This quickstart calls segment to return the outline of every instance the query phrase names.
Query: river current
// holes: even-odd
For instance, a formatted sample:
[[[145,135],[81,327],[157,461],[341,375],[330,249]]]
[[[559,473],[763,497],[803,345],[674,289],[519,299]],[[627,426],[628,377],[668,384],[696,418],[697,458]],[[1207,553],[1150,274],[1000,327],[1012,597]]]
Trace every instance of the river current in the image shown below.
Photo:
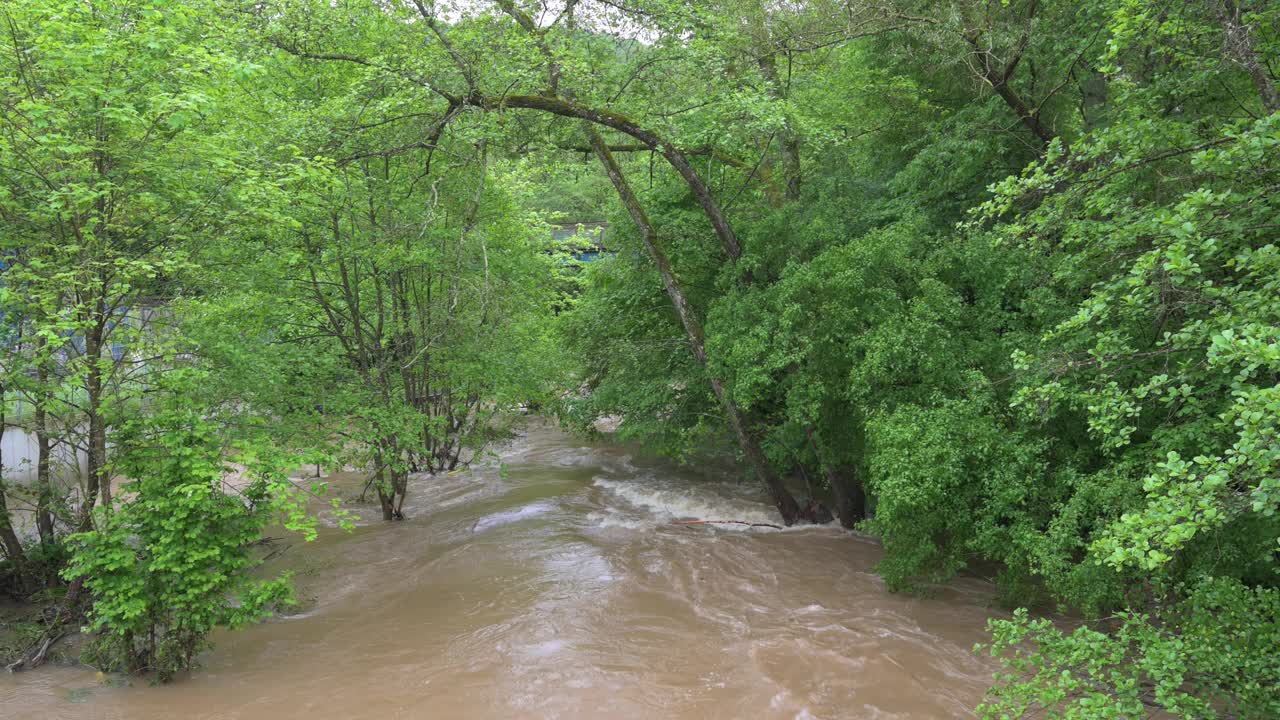
[[[971,651],[993,611],[990,586],[975,579],[960,579],[924,598],[888,593],[872,570],[881,553],[874,542],[831,526],[794,529],[675,523],[689,518],[774,523],[777,517],[753,483],[739,483],[730,470],[707,466],[692,468],[650,458],[630,447],[587,441],[535,422],[493,460],[466,472],[412,481],[403,522],[385,524],[361,508],[359,526],[350,533],[326,526],[317,542],[277,541],[269,569],[293,571],[302,604],[295,612],[246,629],[219,634],[198,670],[167,686],[116,682],[88,668],[52,667],[0,678],[0,718],[127,720],[431,719],[612,718],[710,719],[715,718],[966,718],[981,699],[993,666]]]

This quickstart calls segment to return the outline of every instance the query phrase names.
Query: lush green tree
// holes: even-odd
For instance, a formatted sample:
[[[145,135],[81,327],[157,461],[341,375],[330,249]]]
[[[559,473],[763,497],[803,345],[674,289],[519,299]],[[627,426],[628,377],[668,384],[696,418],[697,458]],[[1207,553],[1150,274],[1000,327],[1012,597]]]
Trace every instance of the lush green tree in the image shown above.
[[[86,527],[95,503],[111,506],[108,434],[113,413],[132,384],[127,377],[133,366],[123,349],[136,339],[147,306],[171,293],[170,285],[189,267],[190,239],[216,237],[228,218],[218,211],[237,174],[233,148],[203,122],[221,77],[236,70],[229,57],[204,40],[199,4],[119,3],[48,2],[8,4],[0,13],[6,38],[0,58],[0,160],[4,170],[0,191],[1,242],[6,255],[5,288],[14,297],[12,320],[28,325],[25,335],[40,382],[27,384],[36,410],[34,432],[47,436],[49,414],[57,414],[63,434],[57,441],[86,456],[75,526]]]
[[[385,520],[400,519],[410,472],[445,473],[480,458],[491,443],[507,435],[521,405],[547,405],[562,386],[563,366],[549,333],[556,293],[557,261],[550,255],[549,228],[526,201],[532,191],[527,164],[501,151],[504,128],[496,118],[444,108],[440,117],[417,106],[416,92],[389,87],[384,72],[349,62],[322,63],[287,52],[269,50],[256,56],[253,80],[264,92],[240,101],[247,115],[282,119],[280,134],[260,137],[257,151],[272,159],[253,205],[272,208],[258,232],[244,232],[237,247],[206,247],[202,261],[216,270],[204,295],[190,306],[188,330],[201,336],[201,352],[216,368],[223,391],[244,399],[258,413],[283,419],[281,441],[327,448],[330,462],[367,468]],[[389,36],[344,32],[335,41],[366,54],[379,52]],[[256,344],[218,338],[236,326]],[[374,26],[391,20],[375,12],[362,17]]]
[[[175,407],[206,423],[231,400],[200,404],[190,385],[179,388],[166,376],[190,372],[192,345],[178,329],[180,298],[199,293],[206,277],[196,259],[203,246],[232,241],[237,227],[259,219],[251,201],[263,196],[258,170],[242,150],[240,138],[224,131],[228,100],[245,68],[204,21],[214,5],[139,1],[119,3],[19,3],[0,8],[5,40],[0,47],[0,205],[5,335],[3,382],[6,399],[19,395],[30,402],[16,427],[36,437],[35,481],[29,489],[5,481],[12,496],[33,498],[39,545],[25,550],[4,513],[5,552],[18,573],[6,576],[21,592],[56,582],[64,534],[77,531],[64,608],[54,615],[60,622],[74,618],[79,600],[92,601],[94,625],[119,643],[107,662],[131,669],[157,669],[164,675],[187,664],[212,626],[239,623],[257,611],[234,612],[220,593],[245,585],[249,542],[257,541],[262,509],[241,519],[216,482],[204,496],[192,495],[191,484],[210,483],[221,456],[212,454],[205,427],[194,438],[186,428],[165,426]],[[153,442],[168,443],[175,456],[199,453],[199,467],[144,459]],[[245,451],[249,436],[221,433],[219,452]],[[211,556],[196,537],[204,531],[223,535]],[[133,480],[124,502],[112,498],[113,479]],[[54,479],[65,474],[81,481],[70,497]],[[139,587],[147,587],[144,611],[137,604]],[[194,525],[178,528],[172,518],[188,518]],[[123,562],[125,552],[136,552],[136,562]],[[254,593],[262,602],[279,593]]]

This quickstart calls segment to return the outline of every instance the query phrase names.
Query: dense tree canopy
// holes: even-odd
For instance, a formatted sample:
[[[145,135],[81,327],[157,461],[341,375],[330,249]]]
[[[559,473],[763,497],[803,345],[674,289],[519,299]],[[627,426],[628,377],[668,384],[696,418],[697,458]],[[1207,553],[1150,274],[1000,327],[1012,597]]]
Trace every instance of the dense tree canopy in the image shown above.
[[[869,0],[794,2],[307,0],[264,2],[25,0],[0,7],[0,195],[5,426],[37,435],[41,449],[35,481],[0,483],[0,498],[31,498],[39,522],[33,539],[0,503],[6,583],[29,590],[55,577],[69,547],[72,600],[88,587],[93,621],[126,666],[169,672],[188,665],[210,629],[256,618],[289,595],[282,585],[248,583],[251,539],[277,513],[305,530],[303,489],[281,470],[304,459],[365,468],[385,520],[401,519],[409,472],[452,472],[507,435],[520,408],[538,408],[585,432],[603,416],[620,416],[619,434],[680,457],[731,445],[788,524],[830,520],[879,536],[887,553],[879,569],[892,590],[924,591],[968,568],[995,568],[1002,602],[1025,609],[994,625],[989,651],[1005,663],[981,712],[990,717],[1145,717],[1153,707],[1183,718],[1280,715],[1280,203],[1280,6],[1259,0],[1036,2]],[[222,565],[172,561],[185,541],[148,517],[183,493],[184,517],[223,546]],[[611,224],[600,259],[582,265],[552,238],[551,226],[604,219]],[[219,463],[238,457],[259,470],[239,501],[229,501]],[[244,593],[244,606],[174,602],[182,584]],[[1078,617],[1074,631],[1035,615],[1049,608]]]

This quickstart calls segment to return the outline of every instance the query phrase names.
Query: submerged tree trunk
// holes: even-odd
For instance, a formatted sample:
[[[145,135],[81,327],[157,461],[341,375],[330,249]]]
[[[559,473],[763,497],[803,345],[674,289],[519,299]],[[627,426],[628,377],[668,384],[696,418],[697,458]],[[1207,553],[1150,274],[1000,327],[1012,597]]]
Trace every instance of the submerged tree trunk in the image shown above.
[[[390,521],[395,519],[394,504],[394,498],[390,489],[390,485],[386,478],[387,469],[384,464],[378,469],[375,484],[379,500],[383,521]]]
[[[866,517],[866,498],[864,486],[855,466],[831,467],[827,469],[827,480],[833,496],[835,514],[843,527],[851,529],[860,521]]]
[[[646,247],[655,264],[674,309],[684,328],[692,351],[705,369],[707,364],[703,331],[687,300],[665,253],[658,243],[655,230],[609,149],[595,128],[586,125],[591,145],[632,219],[636,224]],[[708,379],[747,460],[757,476],[766,486],[785,523],[791,525],[802,519],[808,519],[779,476],[774,473],[757,441],[750,432],[737,405],[725,392],[720,380],[709,372]]]
[[[401,453],[394,441],[390,441],[378,450],[376,457],[378,465],[376,484],[383,521],[404,520],[402,508],[407,490],[407,472],[396,466],[394,460],[398,460]]]

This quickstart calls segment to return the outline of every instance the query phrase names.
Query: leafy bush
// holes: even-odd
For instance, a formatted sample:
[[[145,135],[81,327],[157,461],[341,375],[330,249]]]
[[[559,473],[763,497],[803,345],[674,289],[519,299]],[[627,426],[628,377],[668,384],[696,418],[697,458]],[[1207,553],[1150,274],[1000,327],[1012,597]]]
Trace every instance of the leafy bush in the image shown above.
[[[300,503],[283,473],[271,467],[252,468],[249,482],[232,484],[225,479],[224,450],[214,423],[195,409],[180,405],[129,425],[120,439],[118,463],[121,473],[132,480],[121,488],[128,496],[112,513],[99,515],[99,528],[70,537],[73,556],[64,577],[82,580],[95,597],[89,627],[100,634],[88,652],[101,667],[134,672],[154,671],[162,682],[191,667],[197,653],[207,646],[209,633],[217,627],[236,628],[267,616],[274,608],[293,602],[288,575],[258,580],[250,575],[257,562],[251,549],[274,511],[284,509],[290,526],[305,528],[307,522],[298,512]]]
[[[1148,717],[1153,706],[1182,718],[1272,718],[1280,716],[1280,695],[1276,692],[1275,679],[1280,676],[1280,591],[1249,587],[1229,579],[1205,579],[1188,591],[1186,599],[1151,613],[1121,613],[1112,626],[1099,629],[1083,626],[1066,633],[1047,619],[1031,619],[1023,609],[1010,620],[992,621],[993,641],[986,649],[1001,660],[1003,671],[997,674],[987,703],[978,709],[984,718],[1006,718],[1044,710],[1044,717],[1107,720]]]

